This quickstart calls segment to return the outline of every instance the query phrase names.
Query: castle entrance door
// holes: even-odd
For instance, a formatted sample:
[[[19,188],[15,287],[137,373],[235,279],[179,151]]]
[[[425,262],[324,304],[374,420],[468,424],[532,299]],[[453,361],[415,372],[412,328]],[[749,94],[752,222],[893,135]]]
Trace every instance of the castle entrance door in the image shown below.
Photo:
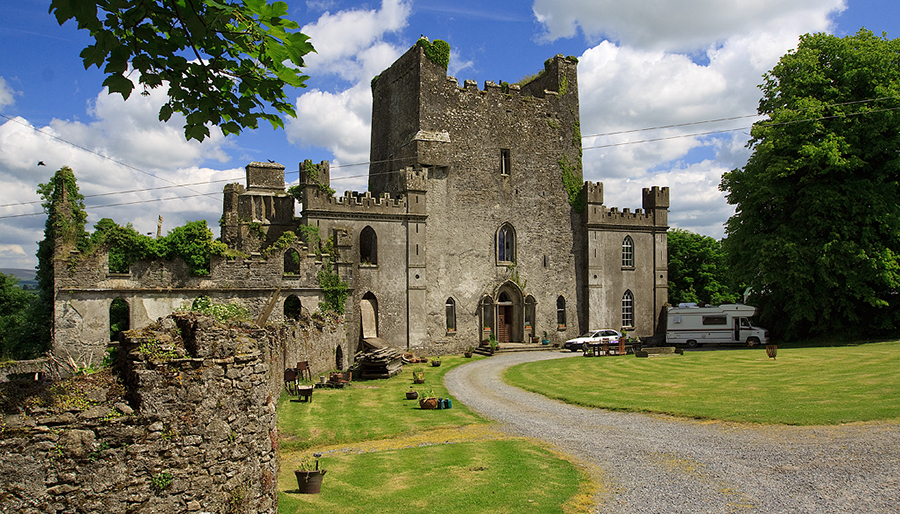
[[[511,305],[498,305],[498,343],[507,343],[511,341],[512,324],[513,314]]]

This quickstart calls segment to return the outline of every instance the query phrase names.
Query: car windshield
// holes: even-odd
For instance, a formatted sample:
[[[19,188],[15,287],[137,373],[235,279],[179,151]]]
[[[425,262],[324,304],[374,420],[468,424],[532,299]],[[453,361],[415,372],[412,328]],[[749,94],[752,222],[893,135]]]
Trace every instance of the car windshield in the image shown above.
[[[585,338],[589,338],[594,336],[595,332],[591,331],[581,335],[580,337]]]

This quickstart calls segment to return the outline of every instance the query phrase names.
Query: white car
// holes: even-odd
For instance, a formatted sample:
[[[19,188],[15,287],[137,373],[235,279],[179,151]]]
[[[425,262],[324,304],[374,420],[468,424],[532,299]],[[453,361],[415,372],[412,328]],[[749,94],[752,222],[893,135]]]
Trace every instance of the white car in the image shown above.
[[[620,332],[610,329],[599,329],[590,331],[576,338],[566,341],[564,347],[574,352],[583,349],[584,343],[593,344],[600,344],[604,342],[613,343],[617,343],[622,336]]]

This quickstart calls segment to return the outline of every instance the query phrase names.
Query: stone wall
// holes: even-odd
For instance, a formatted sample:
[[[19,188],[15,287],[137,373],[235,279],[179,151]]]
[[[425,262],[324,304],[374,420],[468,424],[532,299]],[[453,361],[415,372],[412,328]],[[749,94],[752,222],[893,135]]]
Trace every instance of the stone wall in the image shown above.
[[[0,426],[0,512],[59,512],[150,513],[212,512],[275,513],[277,509],[277,452],[276,403],[283,386],[282,372],[286,361],[309,360],[315,374],[334,368],[334,350],[346,339],[340,319],[314,319],[308,324],[292,323],[260,329],[250,325],[226,327],[205,316],[178,313],[144,329],[127,332],[117,369],[124,388],[109,371],[90,376],[30,385],[36,391],[16,407],[5,401],[3,422]],[[40,398],[62,394],[63,401],[50,404]]]

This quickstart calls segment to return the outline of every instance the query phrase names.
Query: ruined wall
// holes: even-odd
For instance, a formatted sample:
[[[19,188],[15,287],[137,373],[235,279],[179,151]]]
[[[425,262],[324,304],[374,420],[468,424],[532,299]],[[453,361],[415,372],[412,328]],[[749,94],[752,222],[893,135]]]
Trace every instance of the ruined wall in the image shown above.
[[[284,302],[291,294],[301,301],[303,313],[310,316],[324,298],[316,276],[322,264],[309,254],[306,246],[299,242],[290,247],[271,253],[268,258],[258,255],[248,258],[229,259],[213,256],[208,276],[194,276],[181,259],[144,261],[135,262],[128,274],[109,274],[107,252],[101,251],[87,255],[71,252],[67,258],[56,260],[53,353],[62,359],[72,358],[80,364],[96,364],[102,361],[110,340],[110,305],[117,297],[125,300],[129,307],[129,328],[141,328],[191,303],[197,297],[208,296],[216,303],[237,303],[246,309],[254,319],[263,311],[271,295],[280,288],[276,306],[269,321],[284,321]],[[297,252],[299,263],[291,273],[285,273],[285,254],[289,251]]]
[[[123,344],[122,381],[125,387],[116,384],[115,377],[94,381],[96,386],[71,397],[67,404],[51,408],[24,401],[19,414],[5,413],[0,431],[0,512],[34,513],[45,512],[162,513],[207,512],[275,513],[277,509],[276,402],[283,385],[281,372],[286,358],[310,360],[315,374],[331,368],[332,349],[343,341],[343,326],[336,320],[323,320],[305,327],[297,324],[261,329],[248,325],[227,328],[206,317],[182,313],[139,331],[131,331]],[[85,381],[55,384],[74,389]]]

